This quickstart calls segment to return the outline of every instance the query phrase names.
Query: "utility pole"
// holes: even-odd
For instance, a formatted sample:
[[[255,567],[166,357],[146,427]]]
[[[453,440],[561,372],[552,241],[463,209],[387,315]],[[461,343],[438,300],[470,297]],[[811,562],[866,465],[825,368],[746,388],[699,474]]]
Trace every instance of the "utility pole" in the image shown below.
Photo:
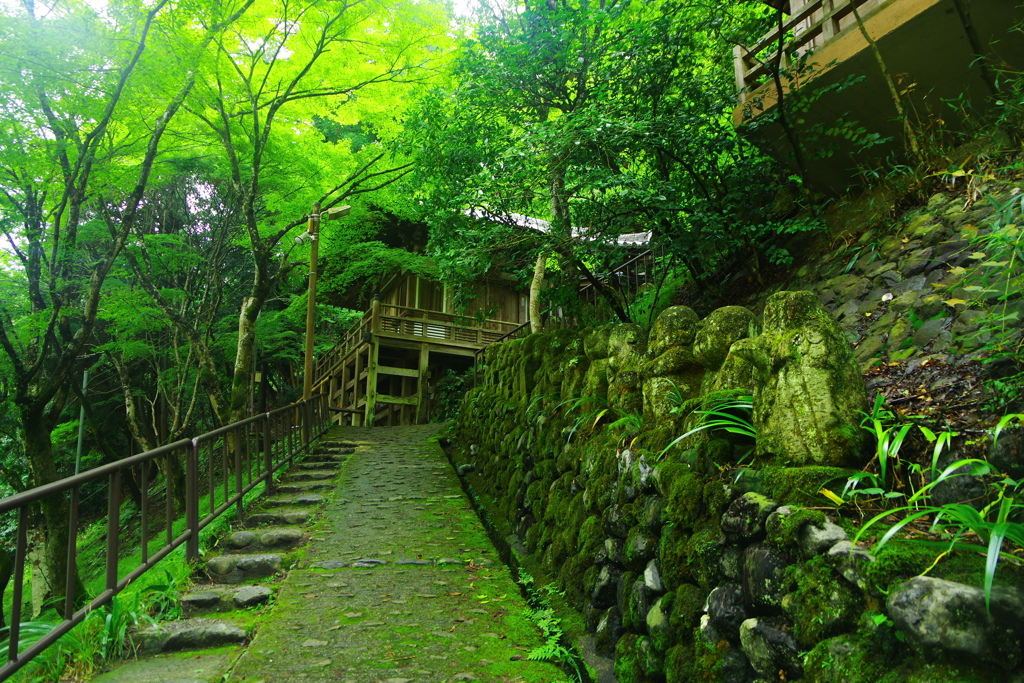
[[[306,233],[296,238],[297,242],[301,243],[307,239],[311,241],[310,263],[307,298],[307,311],[305,341],[303,399],[311,399],[313,380],[313,356],[315,329],[315,304],[318,260],[319,228],[321,219],[334,220],[349,215],[352,206],[347,205],[332,208],[321,214],[319,202],[315,202],[309,215]]]

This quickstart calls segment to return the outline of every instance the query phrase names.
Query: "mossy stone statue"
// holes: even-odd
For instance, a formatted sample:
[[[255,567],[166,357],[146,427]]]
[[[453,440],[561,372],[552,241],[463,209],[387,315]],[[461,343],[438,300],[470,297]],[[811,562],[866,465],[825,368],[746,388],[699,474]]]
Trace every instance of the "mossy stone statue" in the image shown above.
[[[863,430],[859,429],[860,412],[867,409],[865,385],[848,341],[833,317],[812,292],[783,292],[772,294],[766,302],[763,333],[757,337],[740,340],[733,345],[732,352],[755,366],[758,381],[755,386],[753,422],[758,434],[756,452],[758,457],[792,465],[842,466],[853,463],[863,451]]]
[[[660,355],[672,347],[692,345],[699,323],[699,318],[693,310],[685,306],[673,306],[666,309],[659,315],[652,328],[650,334],[649,350],[652,355]]]
[[[751,323],[754,319],[754,314],[742,306],[726,306],[715,310],[701,321],[693,343],[694,358],[710,371],[717,371],[725,360],[730,348],[735,341],[748,337]]]
[[[611,328],[608,340],[608,352],[609,368],[614,374],[624,370],[637,370],[643,358],[641,353],[646,342],[645,333],[639,325],[631,324],[618,324]]]

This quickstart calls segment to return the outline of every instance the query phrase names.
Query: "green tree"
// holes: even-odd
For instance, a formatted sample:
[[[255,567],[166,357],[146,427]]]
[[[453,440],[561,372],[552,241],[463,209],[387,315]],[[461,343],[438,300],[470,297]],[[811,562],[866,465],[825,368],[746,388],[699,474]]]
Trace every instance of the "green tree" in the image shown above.
[[[7,8],[0,19],[0,109],[6,122],[0,147],[0,184],[5,235],[17,260],[15,279],[25,296],[4,298],[0,312],[0,345],[11,368],[11,393],[18,412],[20,434],[26,454],[30,486],[38,486],[59,478],[51,437],[91,342],[104,282],[131,233],[160,152],[163,135],[194,86],[197,62],[217,33],[232,22],[250,3],[210,3],[179,7],[162,0],[147,6],[130,2],[110,6],[101,13],[86,3],[68,2],[44,9],[27,0],[19,8]],[[36,538],[39,566],[33,577],[42,581],[34,596],[37,611],[43,598],[63,596],[70,571],[80,598],[84,597],[76,568],[67,566],[67,499],[54,496],[41,501]]]

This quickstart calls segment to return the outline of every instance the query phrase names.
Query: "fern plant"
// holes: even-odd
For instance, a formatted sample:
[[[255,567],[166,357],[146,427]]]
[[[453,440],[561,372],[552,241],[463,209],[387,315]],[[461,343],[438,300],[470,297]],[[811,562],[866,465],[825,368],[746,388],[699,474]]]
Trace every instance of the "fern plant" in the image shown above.
[[[670,442],[658,455],[658,459],[662,459],[669,450],[692,435],[707,430],[718,430],[755,440],[757,433],[752,421],[753,399],[752,395],[741,395],[722,399],[712,403],[711,407],[704,410],[693,411],[699,418],[697,426]],[[745,459],[746,454],[740,458],[740,464]]]

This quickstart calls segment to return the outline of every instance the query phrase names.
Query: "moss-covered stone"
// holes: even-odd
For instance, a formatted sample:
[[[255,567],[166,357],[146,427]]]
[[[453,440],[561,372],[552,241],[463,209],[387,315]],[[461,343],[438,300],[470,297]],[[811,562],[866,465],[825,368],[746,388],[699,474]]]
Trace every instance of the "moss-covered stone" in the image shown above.
[[[676,346],[687,346],[693,343],[699,323],[699,318],[693,310],[684,306],[673,306],[666,309],[659,314],[650,332],[649,350],[654,355],[659,355],[669,348]]]
[[[695,530],[688,542],[684,553],[691,573],[702,588],[709,590],[721,580],[720,563],[722,552],[726,542],[724,536],[716,523],[707,522]]]
[[[819,641],[852,629],[865,606],[863,595],[837,574],[824,556],[818,556],[804,564],[788,567],[785,580],[796,588],[782,599],[782,609],[793,624],[793,635],[803,648],[810,648]]]
[[[665,487],[665,501],[662,511],[662,523],[673,523],[685,528],[692,528],[703,513],[703,483],[697,475],[680,465],[673,468],[665,467],[662,471],[664,476],[671,476],[671,480]]]
[[[695,680],[693,668],[694,661],[692,644],[681,644],[672,647],[665,654],[665,671],[667,683],[690,683]]]
[[[708,595],[707,591],[693,584],[683,583],[675,590],[670,617],[670,623],[673,634],[681,641],[688,640],[694,629],[699,625],[705,603]]]
[[[693,346],[694,355],[698,362],[711,371],[717,371],[721,366],[734,342],[749,336],[749,327],[755,316],[748,309],[738,306],[727,306],[715,310],[700,322]]]
[[[822,511],[803,508],[795,508],[788,514],[776,514],[769,517],[766,523],[766,540],[778,546],[792,546],[798,543],[800,531],[807,524],[818,525],[824,524],[828,519]]]
[[[767,467],[763,469],[764,488],[767,494],[782,504],[816,507],[829,503],[827,499],[817,492],[828,485],[835,486],[837,482],[844,482],[854,471],[841,467],[809,466],[807,467]]]
[[[614,673],[619,683],[643,683],[644,677],[639,648],[640,636],[632,633],[627,633],[622,635],[615,647],[615,656]]]
[[[735,343],[732,351],[757,368],[753,421],[758,433],[757,456],[764,460],[774,460],[783,464],[841,466],[857,463],[864,453],[865,433],[856,426],[867,407],[865,385],[848,340],[833,316],[810,291],[776,292],[769,297],[765,309],[763,334]]]
[[[647,632],[651,638],[653,646],[663,652],[675,643],[677,634],[670,622],[670,618],[676,597],[674,593],[669,593],[662,596],[653,604],[646,617]]]
[[[692,579],[692,573],[687,555],[690,536],[687,530],[678,525],[673,524],[663,528],[659,541],[658,556],[663,582],[668,590],[674,590],[680,585]]]
[[[589,515],[579,527],[576,546],[578,554],[591,559],[595,556],[602,546],[605,538],[602,523],[599,517],[595,515]]]

